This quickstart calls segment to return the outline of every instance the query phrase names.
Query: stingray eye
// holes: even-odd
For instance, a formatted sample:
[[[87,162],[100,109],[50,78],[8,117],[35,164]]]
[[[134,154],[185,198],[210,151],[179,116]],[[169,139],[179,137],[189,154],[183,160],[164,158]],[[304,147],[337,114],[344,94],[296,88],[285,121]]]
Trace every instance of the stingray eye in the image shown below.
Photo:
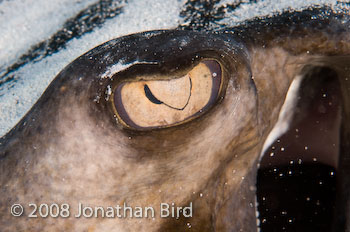
[[[136,81],[125,81],[116,86],[114,92],[114,105],[117,116],[122,124],[130,128],[140,129],[169,127],[170,126],[177,125],[190,120],[202,114],[215,103],[219,95],[222,84],[222,73],[221,66],[216,60],[203,60],[186,73],[179,77],[174,78],[168,77],[136,78],[132,78]]]

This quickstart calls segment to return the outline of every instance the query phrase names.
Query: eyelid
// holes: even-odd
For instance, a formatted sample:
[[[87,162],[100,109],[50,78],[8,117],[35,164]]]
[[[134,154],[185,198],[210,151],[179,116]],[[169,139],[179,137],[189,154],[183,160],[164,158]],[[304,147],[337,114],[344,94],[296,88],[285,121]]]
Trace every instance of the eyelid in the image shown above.
[[[160,79],[140,78],[136,76],[120,82],[115,85],[113,91],[111,104],[117,121],[125,128],[136,130],[148,130],[166,128],[183,124],[200,116],[213,106],[218,99],[222,91],[224,77],[223,70],[221,63],[214,59],[203,59],[188,72],[184,76],[172,79],[166,78]],[[174,98],[169,92],[174,88],[176,89],[176,85],[181,85],[175,92],[175,97],[180,96],[181,101]],[[205,78],[209,71],[212,78],[204,82]],[[178,95],[181,90],[185,94]],[[138,101],[141,106],[135,103]],[[169,91],[163,90],[164,88]]]

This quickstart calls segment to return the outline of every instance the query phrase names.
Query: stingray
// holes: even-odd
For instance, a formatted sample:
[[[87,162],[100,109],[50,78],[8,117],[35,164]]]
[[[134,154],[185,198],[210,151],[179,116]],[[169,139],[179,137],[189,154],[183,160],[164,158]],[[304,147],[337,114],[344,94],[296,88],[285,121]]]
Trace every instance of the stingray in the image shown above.
[[[60,72],[33,107],[14,128],[0,139],[0,180],[1,184],[0,219],[1,231],[195,231],[256,231],[259,227],[264,231],[318,231],[323,228],[334,231],[346,231],[350,229],[349,214],[349,124],[350,32],[349,15],[326,8],[317,8],[294,12],[288,12],[272,17],[255,19],[233,27],[205,28],[205,19],[199,31],[195,24],[172,30],[149,31],[124,36],[107,42],[83,54]],[[305,118],[323,116],[315,121],[330,122],[323,130],[332,131],[327,138],[338,149],[317,157],[326,170],[336,174],[336,180],[326,223],[302,221],[307,215],[288,216],[291,212],[279,206],[267,207],[264,198],[277,197],[276,189],[259,190],[273,183],[276,176],[268,177],[277,165],[290,171],[288,164],[298,156],[292,155],[277,160],[265,158],[264,153],[272,154],[277,147],[271,145],[275,139],[291,139],[288,129],[302,131],[301,124],[311,125]],[[101,213],[112,207],[114,211],[117,206],[125,207],[154,208],[154,217],[127,213],[121,216]],[[272,211],[274,207],[288,220],[282,225],[271,221],[266,211]],[[303,162],[310,164],[306,169],[291,169],[300,173],[315,168],[313,157],[304,157]],[[162,204],[167,204],[174,212],[169,211],[169,215],[161,217]],[[85,216],[79,216],[79,208],[83,205],[98,210],[87,210]],[[10,207],[20,203],[25,210],[21,216],[12,216],[21,209]],[[309,131],[304,138],[317,137],[320,132]],[[317,140],[308,146],[321,146]]]

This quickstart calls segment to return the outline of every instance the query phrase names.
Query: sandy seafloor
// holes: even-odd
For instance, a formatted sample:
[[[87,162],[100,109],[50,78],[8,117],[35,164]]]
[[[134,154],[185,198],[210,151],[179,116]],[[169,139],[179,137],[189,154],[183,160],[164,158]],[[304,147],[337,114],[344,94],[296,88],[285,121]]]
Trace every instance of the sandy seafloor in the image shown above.
[[[102,43],[111,39],[132,33],[150,30],[175,28],[182,24],[188,23],[181,13],[186,10],[185,5],[191,0],[114,0],[104,1],[86,0],[0,0],[0,136],[4,135],[19,121],[38,99],[55,76],[67,65],[82,54]],[[280,13],[287,10],[298,11],[313,6],[320,6],[327,5],[337,11],[349,6],[345,1],[329,0],[254,0],[216,0],[213,8],[217,9],[240,2],[234,10],[224,11],[224,16],[220,21],[221,25],[236,25],[255,17],[264,17]],[[199,7],[207,1],[199,0]],[[63,43],[59,38],[64,38]]]

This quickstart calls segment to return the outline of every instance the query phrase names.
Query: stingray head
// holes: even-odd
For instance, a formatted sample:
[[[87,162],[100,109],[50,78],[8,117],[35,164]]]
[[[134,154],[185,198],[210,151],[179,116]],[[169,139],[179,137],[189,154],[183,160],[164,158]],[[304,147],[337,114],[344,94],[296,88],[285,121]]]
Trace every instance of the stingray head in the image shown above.
[[[113,229],[119,231],[176,231],[188,229],[195,231],[255,231],[259,226],[267,231],[270,227],[295,228],[300,232],[308,226],[326,226],[338,229],[347,227],[348,194],[347,185],[349,172],[346,167],[349,159],[349,98],[350,58],[349,25],[344,16],[318,16],[318,22],[307,17],[314,13],[305,11],[301,14],[286,15],[263,22],[256,20],[239,27],[213,32],[200,32],[179,30],[146,32],[118,38],[93,49],[80,57],[62,71],[31,110],[14,129],[1,140],[1,175],[3,198],[0,208],[5,228],[62,229],[107,231]],[[81,202],[94,206],[128,205],[155,208],[155,219],[139,218],[108,220],[96,216],[87,220],[81,218],[33,220],[11,217],[6,211],[15,201],[25,203],[64,202],[74,206]],[[329,207],[329,215],[336,215],[324,224],[312,213],[321,211],[312,209],[310,215],[299,215],[303,208],[293,213],[290,201],[301,198],[316,208],[318,197],[311,192],[294,193],[302,181],[296,181],[300,176],[302,180],[315,174],[317,181],[327,181],[327,190],[333,200]],[[193,214],[190,218],[181,213],[175,217],[159,218],[160,203],[172,203],[179,207],[192,206]],[[309,217],[318,221],[307,224]],[[290,193],[290,199],[281,193]],[[325,169],[328,177],[321,176]]]

